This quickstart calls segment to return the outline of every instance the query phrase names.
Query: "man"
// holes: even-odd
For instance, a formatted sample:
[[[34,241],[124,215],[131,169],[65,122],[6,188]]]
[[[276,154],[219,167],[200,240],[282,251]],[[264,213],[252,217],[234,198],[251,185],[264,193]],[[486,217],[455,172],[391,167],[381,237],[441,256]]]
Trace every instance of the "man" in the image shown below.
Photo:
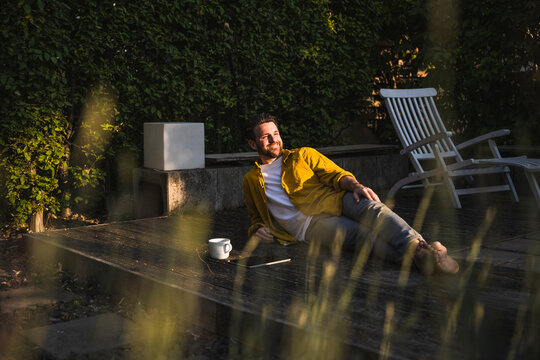
[[[352,173],[345,171],[314,149],[305,147],[291,150],[284,149],[276,117],[265,113],[253,116],[247,129],[249,147],[258,152],[259,160],[252,169],[244,176],[243,186],[246,203],[252,224],[248,230],[249,236],[256,236],[262,241],[270,242],[276,240],[282,244],[286,245],[301,241],[316,242],[329,247],[334,241],[343,241],[343,248],[347,250],[356,250],[367,242],[372,247],[375,254],[387,260],[400,263],[408,251],[412,252],[414,262],[422,272],[431,272],[432,268],[447,273],[456,273],[460,270],[457,262],[448,255],[445,247],[439,241],[429,244],[402,219],[383,204],[373,190],[359,183]]]

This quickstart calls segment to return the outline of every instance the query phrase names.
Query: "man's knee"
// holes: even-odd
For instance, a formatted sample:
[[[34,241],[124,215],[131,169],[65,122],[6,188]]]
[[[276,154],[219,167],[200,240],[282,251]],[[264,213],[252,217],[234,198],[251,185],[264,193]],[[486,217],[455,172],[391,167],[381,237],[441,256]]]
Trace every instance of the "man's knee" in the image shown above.
[[[344,197],[343,210],[343,215],[352,219],[356,221],[360,221],[364,218],[368,218],[373,219],[385,214],[391,214],[392,212],[384,203],[363,198],[358,203],[352,202]]]
[[[393,211],[384,204],[385,203],[368,200],[370,202],[369,203],[366,208],[367,211],[376,214],[377,218],[378,217],[382,215],[393,213],[391,212]]]

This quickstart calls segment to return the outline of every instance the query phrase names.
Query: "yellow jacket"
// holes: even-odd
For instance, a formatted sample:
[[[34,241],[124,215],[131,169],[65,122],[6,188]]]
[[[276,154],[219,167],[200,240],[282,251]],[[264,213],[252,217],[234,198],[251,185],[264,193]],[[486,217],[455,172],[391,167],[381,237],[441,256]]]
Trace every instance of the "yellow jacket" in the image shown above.
[[[309,216],[325,213],[337,216],[341,215],[342,207],[342,198],[345,192],[341,189],[339,182],[341,178],[348,175],[353,176],[350,172],[343,170],[332,161],[312,148],[305,147],[291,150],[283,149],[282,162],[282,186],[292,202],[300,211]],[[281,244],[291,244],[298,240],[286,232],[277,222],[273,222],[269,212],[263,177],[260,165],[256,162],[254,167],[244,176],[243,187],[246,205],[250,216],[251,225],[248,231],[249,237],[259,228],[264,226],[269,228],[274,236]]]

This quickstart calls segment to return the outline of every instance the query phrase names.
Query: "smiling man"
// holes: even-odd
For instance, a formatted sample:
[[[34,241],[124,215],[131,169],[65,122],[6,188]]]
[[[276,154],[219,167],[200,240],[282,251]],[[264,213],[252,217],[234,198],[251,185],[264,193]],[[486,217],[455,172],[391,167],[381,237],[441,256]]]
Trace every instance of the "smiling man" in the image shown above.
[[[284,149],[278,126],[277,117],[263,113],[253,117],[246,131],[249,146],[259,154],[259,162],[244,176],[243,187],[251,224],[247,235],[257,237],[262,241],[271,242],[275,240],[284,245],[292,244],[298,241],[316,242],[323,246],[331,246],[334,241],[342,241],[343,249],[354,251],[367,243],[376,255],[386,260],[398,263],[402,261],[409,248],[412,252],[414,262],[423,273],[430,273],[435,270],[447,273],[455,273],[459,271],[459,264],[447,254],[446,248],[439,242],[428,243],[402,219],[383,204],[373,190],[359,183],[351,172],[345,171],[313,148],[305,147],[290,150]]]

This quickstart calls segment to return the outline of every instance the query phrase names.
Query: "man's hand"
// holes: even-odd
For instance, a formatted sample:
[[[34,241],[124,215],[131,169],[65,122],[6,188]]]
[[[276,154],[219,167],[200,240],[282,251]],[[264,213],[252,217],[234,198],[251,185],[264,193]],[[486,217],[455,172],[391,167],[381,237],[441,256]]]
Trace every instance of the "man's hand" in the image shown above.
[[[362,196],[370,200],[380,202],[380,200],[377,194],[371,189],[360,184],[358,185],[361,185],[357,187],[352,191],[354,199],[358,202],[359,202]]]
[[[265,227],[260,227],[255,233],[254,235],[256,236],[264,242],[273,242],[274,240],[273,236],[269,228]]]
[[[380,202],[380,200],[376,193],[371,189],[360,184],[354,177],[350,176],[345,176],[339,180],[339,184],[342,189],[353,193],[353,196],[356,202],[359,202],[363,196],[369,200]]]

